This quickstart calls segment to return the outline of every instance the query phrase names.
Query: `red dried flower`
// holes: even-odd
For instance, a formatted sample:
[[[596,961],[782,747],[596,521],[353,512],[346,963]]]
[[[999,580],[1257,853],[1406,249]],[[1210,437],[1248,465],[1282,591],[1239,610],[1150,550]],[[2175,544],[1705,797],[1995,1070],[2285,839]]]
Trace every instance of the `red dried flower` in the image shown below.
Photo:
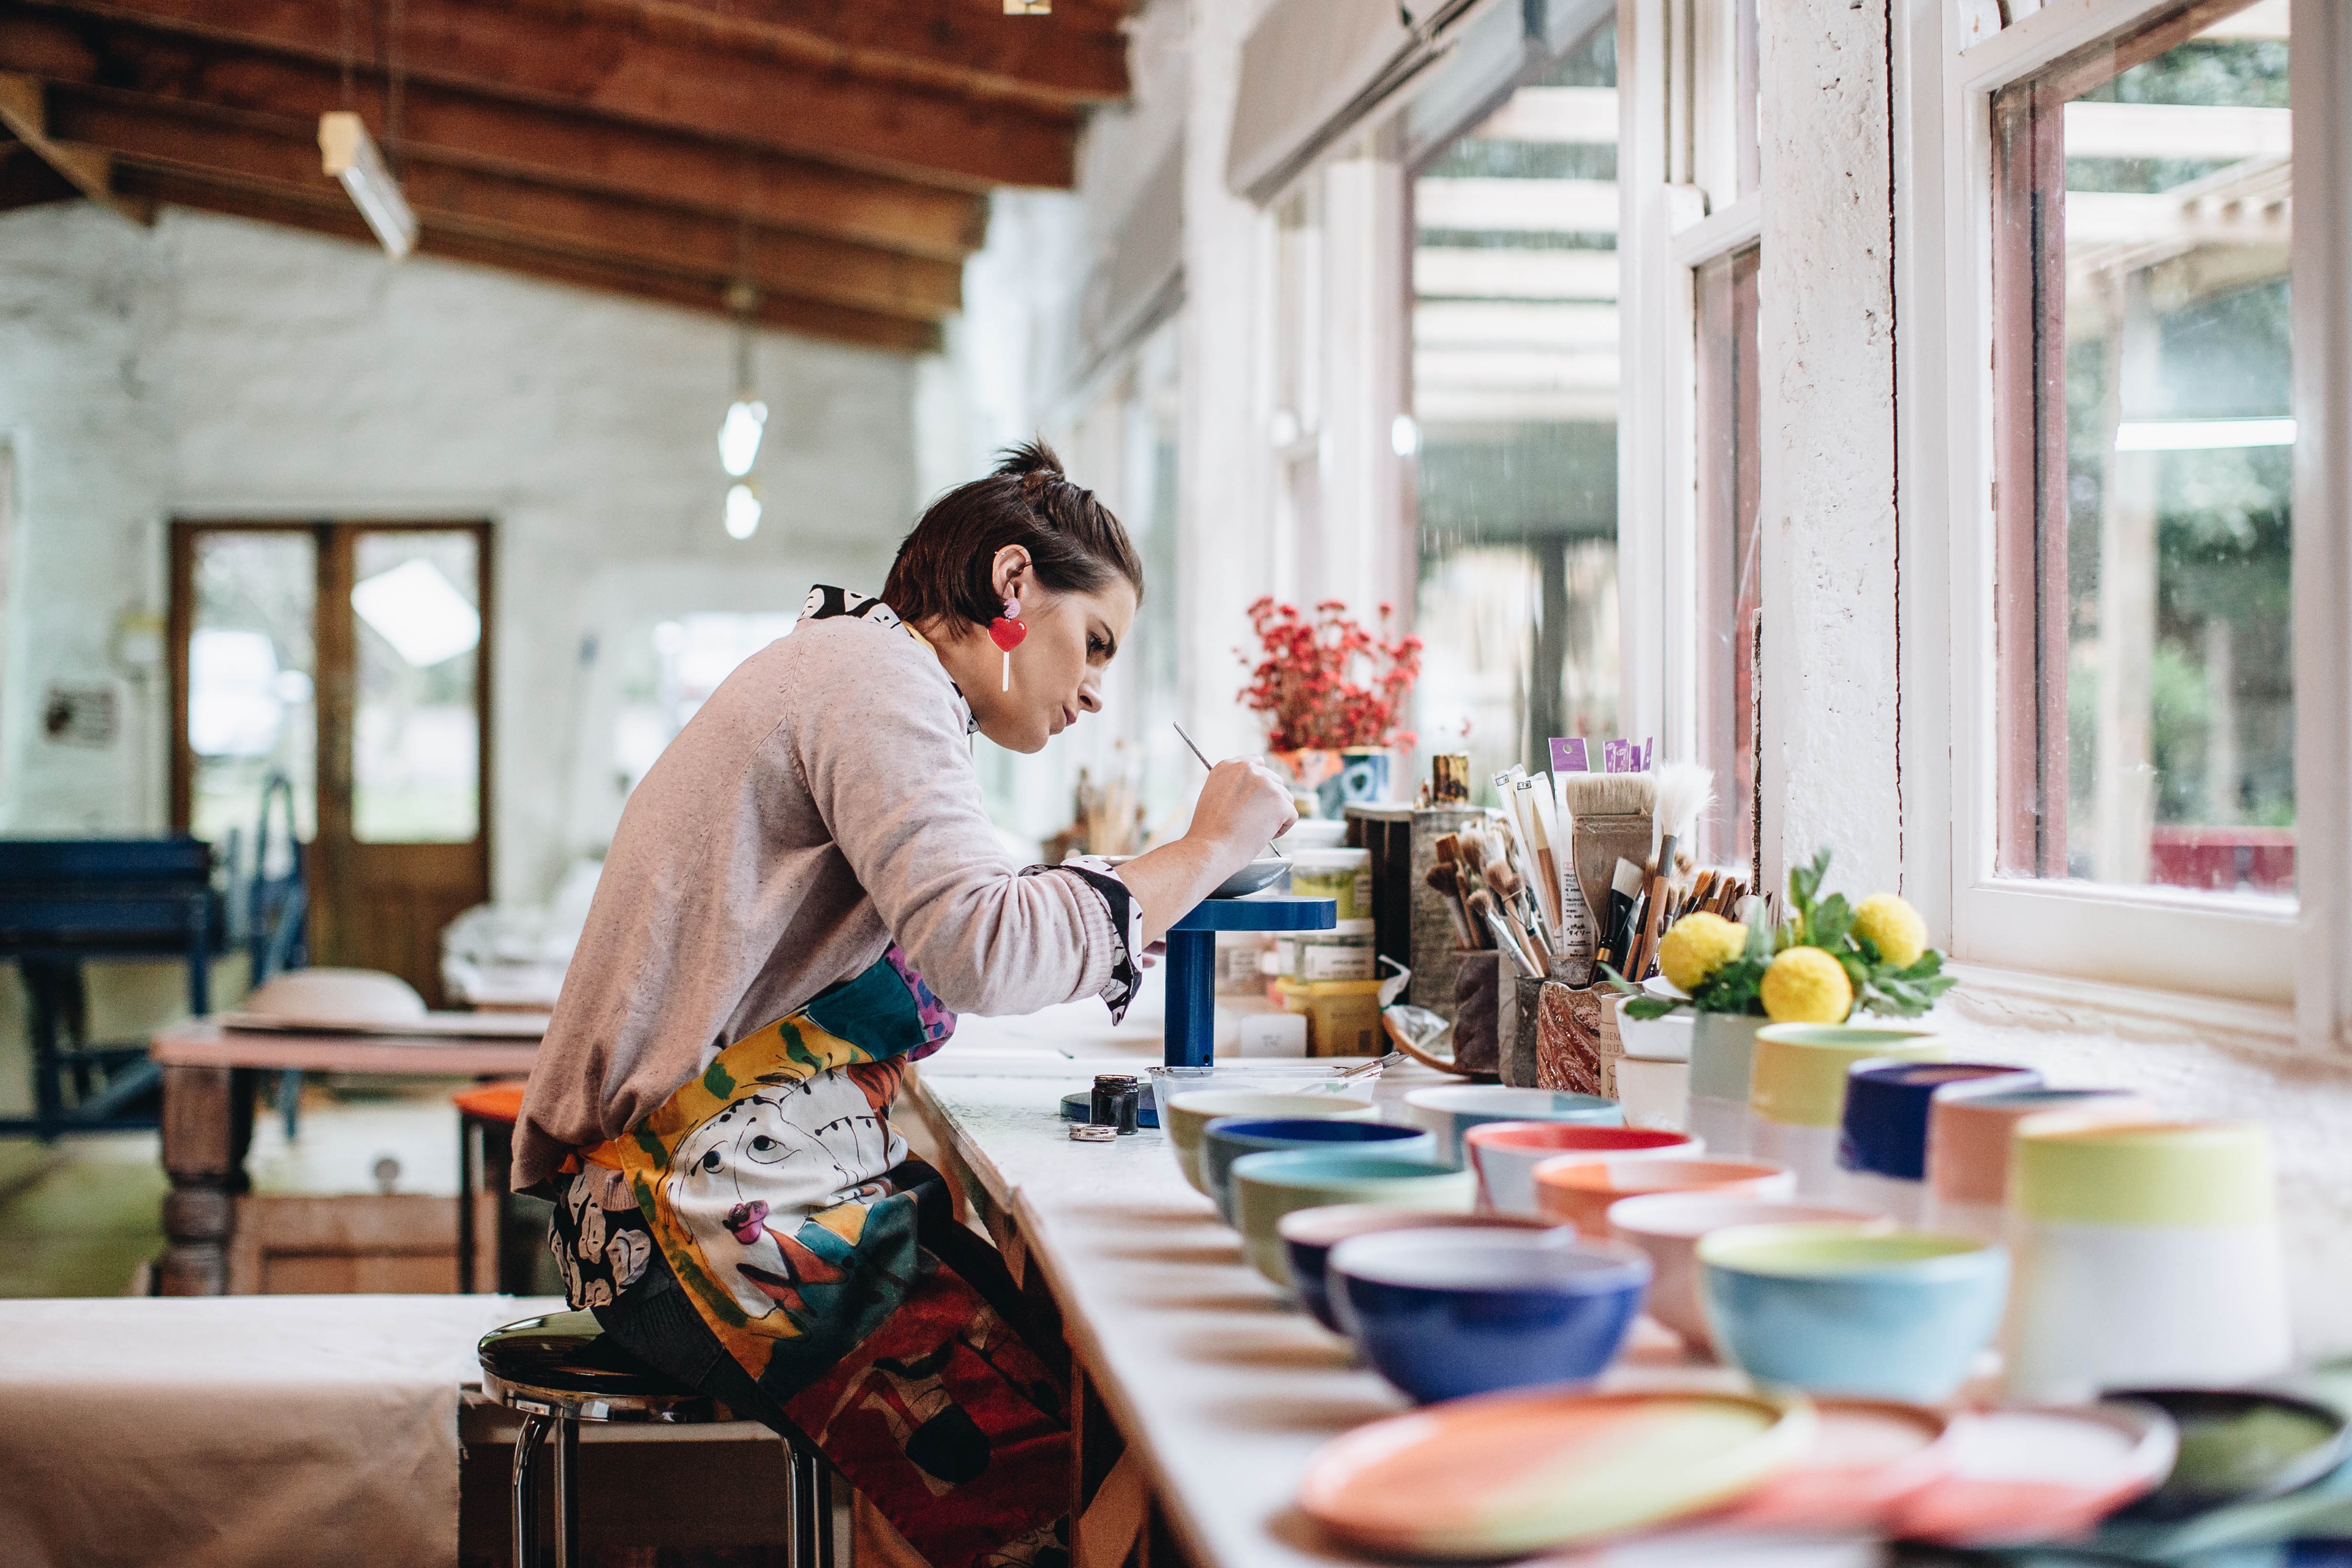
[[[1396,727],[1419,671],[1423,642],[1413,636],[1393,640],[1385,635],[1391,607],[1380,606],[1381,635],[1375,636],[1348,616],[1344,601],[1328,600],[1315,605],[1315,620],[1303,620],[1295,605],[1278,605],[1270,595],[1255,602],[1247,610],[1263,655],[1240,694],[1246,708],[1269,717],[1268,748],[1275,751],[1413,745],[1414,735]],[[1349,679],[1360,662],[1368,668],[1362,684]]]

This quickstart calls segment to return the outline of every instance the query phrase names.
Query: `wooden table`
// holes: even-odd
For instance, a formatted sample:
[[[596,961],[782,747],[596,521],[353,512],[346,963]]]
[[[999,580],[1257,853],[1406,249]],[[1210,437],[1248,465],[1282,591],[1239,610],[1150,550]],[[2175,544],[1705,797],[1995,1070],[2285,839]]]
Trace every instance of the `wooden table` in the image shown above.
[[[257,1072],[289,1069],[446,1077],[505,1077],[529,1074],[537,1053],[537,1040],[226,1030],[212,1020],[195,1019],[166,1027],[152,1037],[149,1050],[163,1075],[162,1158],[173,1189],[164,1198],[163,1220],[168,1244],[161,1268],[160,1290],[165,1295],[220,1295],[227,1289],[227,1245],[234,1227],[236,1198],[248,1187],[245,1166],[250,1142]]]

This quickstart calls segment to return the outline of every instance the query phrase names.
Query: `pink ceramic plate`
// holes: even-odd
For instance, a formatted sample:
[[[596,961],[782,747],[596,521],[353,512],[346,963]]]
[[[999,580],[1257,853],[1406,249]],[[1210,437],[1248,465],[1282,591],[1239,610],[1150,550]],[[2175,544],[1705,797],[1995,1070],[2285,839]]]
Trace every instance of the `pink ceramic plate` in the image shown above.
[[[1928,1406],[1895,1401],[1827,1398],[1815,1401],[1820,1427],[1813,1445],[1787,1468],[1706,1523],[1724,1531],[1782,1531],[1829,1533],[1883,1530],[1901,1503],[1950,1474],[1966,1419]]]
[[[2178,1432],[2170,1418],[2155,1406],[2119,1402],[2092,1405],[1998,1410],[1970,1417],[1957,1432],[1950,1472],[1897,1505],[1888,1533],[1969,1545],[2060,1540],[2084,1532],[2105,1515],[2157,1486],[2171,1469],[2178,1448]]]
[[[1549,1390],[1460,1399],[1363,1426],[1328,1444],[1311,1461],[1298,1494],[1301,1510],[1328,1531],[1349,1544],[1392,1555],[1445,1558],[1513,1555],[1595,1540],[1685,1517],[1738,1497],[1795,1461],[1812,1442],[1816,1423],[1811,1405],[1801,1398],[1696,1390],[1582,1394]]]

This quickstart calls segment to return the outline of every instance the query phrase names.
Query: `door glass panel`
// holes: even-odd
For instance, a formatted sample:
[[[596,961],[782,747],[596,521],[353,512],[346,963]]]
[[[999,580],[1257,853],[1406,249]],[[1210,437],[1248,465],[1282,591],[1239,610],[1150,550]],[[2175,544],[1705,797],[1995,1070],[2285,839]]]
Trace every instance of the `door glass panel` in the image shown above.
[[[273,771],[285,773],[293,785],[297,837],[310,840],[316,827],[316,754],[315,658],[312,631],[317,574],[315,540],[307,531],[200,532],[194,542],[194,608],[188,653],[188,740],[194,754],[190,826],[195,837],[221,845],[233,827],[250,838],[258,817],[264,782]]]
[[[476,838],[479,823],[479,718],[477,707],[477,661],[481,633],[477,536],[463,531],[362,531],[355,542],[356,702],[352,734],[353,833],[362,843],[463,843]]]

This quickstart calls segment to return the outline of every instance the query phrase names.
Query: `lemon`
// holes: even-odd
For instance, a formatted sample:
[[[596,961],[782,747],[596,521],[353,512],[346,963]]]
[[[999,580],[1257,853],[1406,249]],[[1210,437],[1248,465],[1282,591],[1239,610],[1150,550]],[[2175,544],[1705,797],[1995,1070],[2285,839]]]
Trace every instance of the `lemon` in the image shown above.
[[[1763,977],[1759,990],[1767,1014],[1776,1023],[1838,1024],[1846,1019],[1853,1004],[1853,987],[1843,966],[1828,952],[1819,948],[1800,946],[1787,950],[1775,958]]]
[[[1725,964],[1740,956],[1747,942],[1747,928],[1710,912],[1695,912],[1677,921],[1660,942],[1658,959],[1661,971],[1670,983],[1687,994],[1691,993]]]
[[[1922,916],[1900,896],[1878,893],[1864,900],[1855,912],[1851,930],[1854,936],[1870,940],[1885,963],[1898,969],[1907,968],[1919,959],[1927,947],[1927,931]]]

